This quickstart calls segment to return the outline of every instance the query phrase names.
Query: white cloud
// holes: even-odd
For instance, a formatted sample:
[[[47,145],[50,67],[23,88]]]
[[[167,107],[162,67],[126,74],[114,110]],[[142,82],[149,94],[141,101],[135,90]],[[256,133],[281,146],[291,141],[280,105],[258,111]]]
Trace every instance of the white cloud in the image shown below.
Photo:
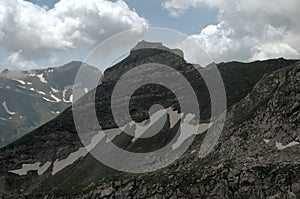
[[[281,42],[272,42],[274,43],[270,43],[258,44],[256,47],[252,48],[252,50],[253,54],[251,58],[253,60],[262,60],[268,58],[277,57],[296,58],[298,57],[299,59],[299,52],[291,47],[291,46],[285,43]]]
[[[238,0],[189,0],[185,1],[177,0],[165,0],[162,5],[169,11],[171,16],[178,17],[190,8],[202,7],[204,6],[218,9],[218,24],[213,24],[206,27],[198,34],[189,36],[198,42],[216,62],[223,61],[237,60],[246,61],[260,59],[265,59],[277,57],[295,58],[299,58],[300,54],[300,25],[298,21],[300,14],[298,10],[300,6],[300,1],[296,0],[288,0],[284,1],[278,0],[267,0],[263,1],[259,0],[244,1]],[[194,19],[193,23],[196,23]]]
[[[22,51],[20,50],[21,51],[11,53],[5,60],[1,62],[2,67],[3,67],[15,70],[24,70],[33,68],[37,67],[37,65],[34,61],[30,61],[26,60],[21,57]]]
[[[170,15],[173,17],[179,17],[184,14],[184,12],[190,8],[194,8],[199,6],[202,5],[203,5],[202,0],[183,0],[185,1],[179,0],[165,0],[162,4],[163,7],[168,10]]]
[[[53,9],[48,9],[23,0],[0,0],[0,46],[8,51],[17,53],[10,56],[22,55],[24,59],[34,60],[49,57],[52,52],[56,53],[73,49],[79,46],[92,46],[102,41],[112,35],[125,30],[139,28],[146,28],[148,24],[147,20],[138,16],[138,14],[130,9],[124,1],[120,0],[113,2],[106,0],[89,0],[79,1],[61,0],[55,5]]]

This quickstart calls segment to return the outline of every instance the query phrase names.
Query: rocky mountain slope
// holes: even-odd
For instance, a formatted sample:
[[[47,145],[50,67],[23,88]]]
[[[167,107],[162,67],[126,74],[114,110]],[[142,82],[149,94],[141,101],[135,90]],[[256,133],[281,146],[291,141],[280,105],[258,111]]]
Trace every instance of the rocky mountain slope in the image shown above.
[[[0,138],[0,147],[4,146],[36,128],[42,124],[52,119],[58,115],[72,103],[72,91],[75,78],[81,62],[72,62],[60,67],[59,67],[27,71],[14,71],[4,70],[0,75],[0,127],[1,131]],[[91,72],[97,69],[90,66],[86,66],[91,68]]]
[[[297,63],[264,76],[255,86],[249,94],[238,103],[234,105],[229,113],[224,130],[218,144],[210,155],[200,160],[195,150],[198,150],[204,135],[198,136],[188,152],[174,164],[157,172],[140,175],[121,174],[106,178],[83,189],[78,192],[69,196],[79,198],[95,198],[99,197],[108,198],[242,198],[258,198],[279,199],[283,198],[294,199],[300,198],[300,114],[299,104],[300,98],[300,62]],[[44,194],[48,196],[56,196],[51,194]],[[58,198],[67,198],[63,195]]]
[[[299,122],[299,62],[292,60],[277,59],[262,62],[244,63],[233,62],[219,64],[218,67],[223,78],[227,94],[229,112],[225,127],[218,144],[210,155],[203,159],[199,159],[198,152],[205,133],[198,135],[185,155],[175,163],[168,167],[155,172],[137,175],[118,172],[105,166],[99,162],[91,155],[85,152],[76,132],[70,108],[53,120],[37,129],[10,145],[0,150],[0,183],[1,197],[8,198],[15,198],[19,196],[27,196],[34,198],[48,197],[75,198],[97,198],[101,197],[114,198],[243,198],[271,198],[296,197],[299,193]],[[110,109],[110,100],[112,89],[123,73],[140,64],[154,62],[173,66],[187,78],[195,90],[200,104],[200,110],[204,113],[201,121],[207,121],[210,110],[208,91],[201,76],[197,76],[191,64],[186,63],[178,54],[156,49],[133,50],[127,58],[106,71],[102,80],[102,84],[97,88],[96,101],[96,108],[98,120],[107,131],[116,128]],[[180,110],[178,103],[172,94],[167,90],[158,86],[151,85],[136,92],[130,105],[132,112],[132,117],[138,122],[149,119],[148,110],[152,104],[158,103],[167,108],[172,107],[173,111]],[[132,142],[133,137],[121,133],[111,141],[121,148],[129,151],[138,152],[150,150],[145,146],[151,146],[151,149],[160,148],[170,141],[174,136],[179,124],[172,126],[170,122],[165,124],[162,132],[148,139],[142,139]],[[129,118],[124,118],[125,125]]]

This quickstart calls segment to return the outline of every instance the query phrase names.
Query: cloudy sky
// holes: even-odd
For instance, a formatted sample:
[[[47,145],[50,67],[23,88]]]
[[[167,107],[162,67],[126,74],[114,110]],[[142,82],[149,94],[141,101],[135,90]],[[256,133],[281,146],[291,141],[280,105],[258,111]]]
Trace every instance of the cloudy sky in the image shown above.
[[[300,16],[298,9],[300,5],[299,0],[211,0],[120,0],[114,1],[102,0],[0,0],[0,70],[6,68],[23,70],[33,68],[41,68],[60,65],[72,60],[83,60],[94,46],[114,34],[128,29],[145,28],[153,26],[173,29],[181,32],[193,39],[210,55],[215,62],[229,61],[233,60],[244,61],[260,60],[279,57],[292,58],[300,58],[300,24],[298,20]]]

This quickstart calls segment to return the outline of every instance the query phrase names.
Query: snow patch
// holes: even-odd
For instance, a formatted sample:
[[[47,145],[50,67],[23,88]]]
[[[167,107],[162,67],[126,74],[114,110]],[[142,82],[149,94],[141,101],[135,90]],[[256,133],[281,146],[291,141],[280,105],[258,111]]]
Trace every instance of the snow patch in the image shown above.
[[[128,125],[132,126],[132,124],[128,124],[123,127],[119,128],[105,130],[100,132],[94,136],[90,144],[86,147],[82,147],[78,149],[78,150],[70,154],[66,159],[58,160],[58,159],[54,162],[53,166],[52,175],[54,175],[68,166],[71,165],[81,158],[85,157],[88,153],[90,151],[104,138],[107,138],[106,142],[112,141],[115,137],[123,131]],[[185,126],[189,126],[189,129],[193,128],[197,128],[197,134],[199,134],[205,132],[212,124],[213,123],[205,124],[207,123],[196,125],[192,125],[188,123],[193,119],[192,115],[187,115],[182,125],[186,125],[182,128],[185,128]],[[178,138],[177,142],[172,146],[172,148],[176,148],[186,139],[191,136],[190,134],[186,133],[181,133],[181,138]],[[156,121],[164,114],[167,112],[166,110],[167,109],[156,112],[156,114],[153,114],[151,118],[154,121],[150,121],[150,124],[152,124]],[[135,135],[136,136],[142,135],[144,131],[144,126],[140,126],[142,127],[138,127],[138,129]],[[181,115],[174,111],[177,115],[178,120],[177,121],[181,118]],[[175,123],[175,118],[173,121],[173,125],[174,125],[178,122]],[[187,133],[190,130],[186,129],[185,129]],[[192,151],[193,154],[197,151]]]
[[[107,142],[111,141],[127,127],[137,124],[133,122],[124,126],[125,127],[111,129],[100,131],[93,137],[90,144],[85,147],[82,147],[75,151],[69,154],[67,158],[61,160],[57,159],[53,162],[52,175],[54,175],[67,167],[72,164],[86,156],[102,139],[106,139]],[[151,126],[163,116],[167,113],[169,113],[170,125],[174,126],[183,116],[170,108],[171,109],[167,109],[161,110],[151,115],[150,120],[143,124],[139,123],[140,127],[137,127],[137,131],[135,132],[135,136],[141,136],[145,131],[145,127]],[[180,137],[177,141],[171,148],[175,148],[186,139],[192,135],[188,134],[189,129],[193,128],[197,128],[197,134],[205,132],[213,123],[206,124],[192,125],[189,123],[193,120],[193,115],[191,114],[186,116],[181,125],[187,125],[189,128],[185,129],[185,133],[181,133]],[[28,170],[38,170],[40,163],[36,163],[34,166],[30,165],[25,167],[22,171],[18,171],[18,174],[26,175]],[[51,164],[51,162],[48,167],[40,173],[44,172],[48,169]],[[194,153],[197,151],[195,150],[190,153]],[[9,171],[16,173],[16,169],[15,171]]]
[[[266,144],[270,143],[270,140],[268,139],[263,139],[263,140]]]
[[[5,118],[0,117],[0,120],[7,121]]]
[[[131,126],[135,126],[134,139],[133,137],[132,142],[134,142],[138,139],[152,126],[160,119],[167,114],[167,109],[163,109],[156,112],[149,117],[151,118],[140,123],[138,123],[134,122],[134,121],[130,123]],[[160,125],[161,126],[156,126],[157,132],[164,127]],[[163,123],[162,125],[164,125]]]
[[[292,147],[296,145],[300,144],[299,142],[294,141],[286,145],[282,145],[282,143],[276,142],[276,148],[280,150],[283,150],[287,148]]]
[[[37,93],[42,95],[46,95],[47,94],[42,91],[36,91]]]
[[[27,88],[23,86],[17,85],[18,87],[23,89],[27,90]]]
[[[173,143],[172,148],[173,150],[179,147],[186,140],[190,137],[194,135],[189,132],[196,132],[195,136],[203,133],[211,127],[213,123],[207,123],[197,124],[195,125],[191,124],[192,120],[194,119],[194,115],[192,114],[187,114],[186,116],[181,123],[180,128],[180,134],[178,138],[174,144]]]
[[[59,90],[52,87],[51,88],[51,89],[53,93],[56,93],[61,92]]]
[[[183,114],[178,114],[178,113],[177,111],[173,111],[170,107],[169,109],[168,107],[167,112],[169,114],[170,118],[170,128],[173,128],[180,119],[182,118]]]
[[[55,103],[57,102],[50,99],[43,97],[44,100],[49,102],[53,102]]]
[[[127,126],[126,124],[124,127],[112,129],[105,130],[104,133],[107,138],[106,141],[106,143],[110,142],[118,135],[123,131],[124,131]]]
[[[149,117],[151,118],[140,123],[131,122],[129,125],[131,126],[135,126],[134,139],[133,137],[132,142],[135,142],[138,138],[143,137],[143,134],[160,119],[167,114],[169,115],[170,128],[173,128],[180,119],[181,119],[182,115],[183,114],[178,114],[177,111],[173,111],[172,108],[167,108],[169,109],[163,109],[156,112]],[[164,124],[159,125],[161,126],[156,126],[157,131],[158,133],[159,129],[162,129]]]
[[[13,80],[18,82],[23,85],[27,84],[24,82],[26,81],[15,79],[13,79]]]
[[[195,153],[196,151],[197,150],[193,150],[192,152],[191,150],[191,154]]]
[[[73,94],[71,94],[70,97],[69,101],[72,102],[73,102]]]
[[[31,91],[35,91],[35,89],[34,88],[30,88]]]
[[[61,99],[60,99],[54,95],[50,92],[51,99],[52,97],[55,101],[56,102],[61,102]]]
[[[12,111],[11,111],[8,109],[6,101],[5,100],[2,104],[6,112],[10,115],[15,115],[16,113]]]
[[[39,166],[41,165],[41,162],[36,162],[38,163],[30,164],[22,164],[22,168],[15,170],[10,171],[8,172],[16,174],[20,176],[27,175],[27,172],[30,171],[37,171],[37,172],[39,176],[45,173],[51,165],[53,163],[49,162],[46,162],[43,166]]]
[[[103,132],[99,132],[99,133],[95,135],[92,139],[91,143],[88,146],[79,148],[78,150],[70,154],[66,159],[60,160],[57,159],[54,163],[52,173],[52,175],[54,175],[68,166],[73,164],[75,162],[80,158],[85,157],[88,153],[90,151],[104,138],[104,136]]]
[[[84,92],[87,93],[89,92],[88,88],[84,88]]]
[[[80,158],[86,156],[88,152],[86,148],[85,147],[81,147],[83,148],[79,148],[76,152],[71,153],[66,159],[58,160],[59,159],[55,160],[53,167],[52,174],[53,175],[54,175],[68,166],[73,164],[75,162]]]
[[[61,111],[57,111],[55,112],[56,111],[51,111],[52,114],[59,114],[60,112]]]
[[[66,93],[68,90],[66,87],[63,92],[63,101],[66,103],[72,103],[73,101],[73,94],[71,95],[70,96],[69,100],[66,99]]]
[[[27,82],[27,85],[32,85],[32,83],[31,82]]]
[[[44,77],[44,74],[38,74],[40,75],[35,75],[39,78],[40,82],[44,83],[48,83]]]

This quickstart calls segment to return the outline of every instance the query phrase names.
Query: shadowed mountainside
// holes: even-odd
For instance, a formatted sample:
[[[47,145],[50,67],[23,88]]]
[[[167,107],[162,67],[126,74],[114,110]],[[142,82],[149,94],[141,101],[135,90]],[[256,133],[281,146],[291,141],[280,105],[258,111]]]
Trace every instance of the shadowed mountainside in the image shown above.
[[[10,145],[0,150],[0,185],[2,197],[15,197],[19,195],[30,195],[37,198],[47,195],[52,196],[66,195],[65,197],[83,198],[110,197],[122,198],[135,197],[140,198],[147,197],[224,198],[240,198],[252,196],[252,198],[275,196],[284,197],[290,194],[299,194],[299,161],[294,157],[299,157],[299,145],[282,149],[278,146],[299,141],[299,105],[294,106],[299,100],[299,65],[296,60],[276,59],[249,63],[232,62],[217,64],[225,85],[229,112],[224,130],[218,144],[210,155],[200,160],[194,150],[199,150],[204,134],[198,135],[187,153],[174,164],[164,169],[151,173],[135,175],[118,172],[103,165],[89,154],[82,155],[71,164],[53,175],[53,166],[56,161],[68,158],[70,154],[79,150],[82,146],[74,125],[71,107],[56,118]],[[210,100],[208,91],[202,78],[191,64],[185,62],[183,58],[177,54],[169,51],[154,49],[133,50],[128,57],[119,63],[105,71],[102,83],[97,89],[96,100],[96,109],[99,122],[105,129],[117,128],[111,113],[110,98],[115,84],[125,72],[143,63],[158,63],[171,66],[185,76],[193,87],[200,103],[201,121],[207,121],[210,116]],[[137,122],[149,119],[148,109],[154,104],[160,104],[165,108],[171,107],[175,110],[181,111],[177,101],[169,90],[157,85],[148,85],[138,90],[133,96],[129,107],[132,112],[132,118]],[[124,149],[136,152],[152,143],[154,148],[163,146],[173,138],[177,125],[170,129],[170,124],[166,123],[162,131],[153,137],[132,142],[132,137],[122,133],[113,140],[114,144]],[[34,164],[39,162],[43,165],[49,164],[45,172],[40,175],[35,171],[30,171],[25,175],[21,176],[8,172],[22,167],[22,164]],[[131,118],[124,118],[125,125]],[[171,74],[165,78],[173,78]],[[289,104],[285,101],[294,102]],[[287,131],[289,136],[286,138]]]

